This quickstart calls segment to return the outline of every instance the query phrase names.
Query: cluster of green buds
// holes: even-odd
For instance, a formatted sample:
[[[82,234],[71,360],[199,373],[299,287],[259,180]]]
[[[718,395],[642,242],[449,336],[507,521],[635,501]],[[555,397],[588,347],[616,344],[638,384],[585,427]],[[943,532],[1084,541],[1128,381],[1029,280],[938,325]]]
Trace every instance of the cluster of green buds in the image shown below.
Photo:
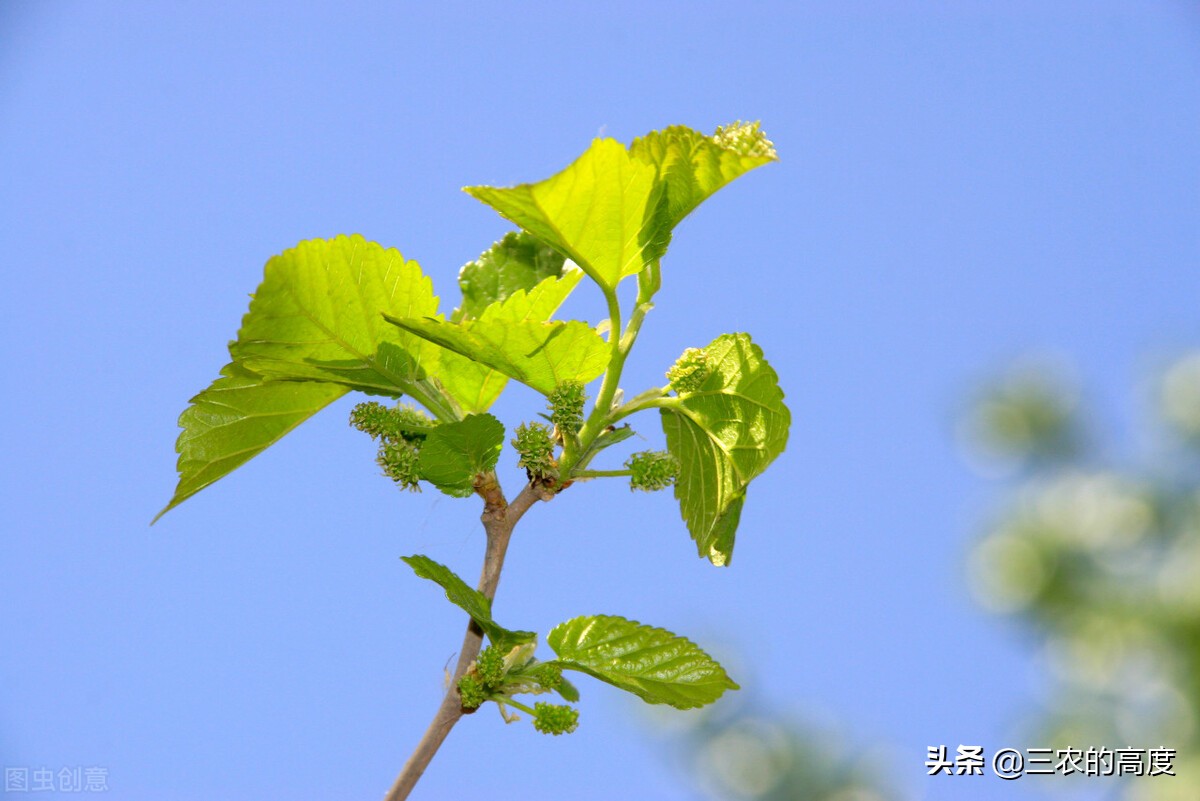
[[[662,490],[672,485],[678,477],[680,469],[679,459],[667,451],[643,451],[634,454],[626,461],[625,467],[631,471],[630,481],[631,489],[650,492]]]
[[[583,412],[586,399],[586,394],[583,384],[576,380],[567,380],[558,384],[548,397],[548,407],[551,411],[550,420],[554,425],[556,437],[561,441],[574,437],[583,426]]]
[[[420,447],[435,422],[418,410],[410,406],[400,406],[388,407],[373,400],[355,405],[350,416],[350,424],[380,443],[376,461],[386,475],[402,488],[412,491],[420,491],[417,465]]]
[[[503,689],[506,671],[504,664],[504,654],[497,646],[493,645],[482,650],[477,658],[459,680],[458,687],[464,709],[476,709]]]
[[[558,467],[554,456],[555,444],[549,427],[540,423],[518,424],[512,444],[519,454],[518,467],[525,469],[531,481],[543,482],[556,480],[558,476]]]
[[[709,375],[708,355],[705,350],[696,348],[687,348],[671,368],[667,371],[666,376],[671,386],[678,394],[683,395],[697,391],[702,385]]]
[[[534,717],[533,724],[536,730],[544,734],[558,735],[573,732],[577,729],[579,715],[578,710],[568,705],[561,705],[542,702],[537,702],[534,707]]]
[[[577,701],[577,693],[563,680],[561,668],[557,664],[539,662],[531,657],[537,644],[529,642],[506,649],[494,644],[484,648],[457,683],[462,708],[473,711],[489,700],[497,703],[506,722],[517,721],[518,716],[507,712],[506,707],[513,707],[532,715],[534,728],[541,733],[557,735],[575,731],[578,721],[578,711],[571,706],[539,702],[532,708],[513,699],[513,695],[558,692]]]
[[[760,122],[746,123],[739,120],[728,125],[718,126],[712,138],[715,143],[723,148],[735,150],[743,156],[757,157],[773,159],[778,157],[773,142],[767,138],[762,131]]]

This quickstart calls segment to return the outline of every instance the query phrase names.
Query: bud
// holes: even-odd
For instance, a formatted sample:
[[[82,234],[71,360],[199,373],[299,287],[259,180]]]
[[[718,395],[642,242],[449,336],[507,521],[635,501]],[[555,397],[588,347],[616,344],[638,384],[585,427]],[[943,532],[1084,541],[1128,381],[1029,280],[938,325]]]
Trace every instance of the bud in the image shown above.
[[[552,480],[558,477],[557,464],[553,455],[555,446],[548,427],[541,423],[520,424],[515,431],[515,439],[511,442],[519,454],[518,467],[524,468],[532,480]]]
[[[402,440],[415,443],[423,440],[429,430],[435,423],[423,413],[410,406],[398,406],[390,408],[373,400],[356,405],[351,411],[350,424],[375,439],[386,441],[395,441]]]
[[[722,148],[734,151],[743,156],[776,159],[777,155],[773,143],[761,132],[761,122],[744,123],[740,120],[725,126],[718,126],[712,138],[713,142]]]
[[[563,684],[562,670],[559,665],[551,663],[542,663],[525,673],[539,685],[546,690],[554,691],[559,689]]]
[[[573,732],[577,729],[579,715],[578,710],[566,705],[557,705],[544,702],[537,702],[534,707],[535,713],[533,724],[536,730],[544,734],[558,735]]]
[[[399,441],[385,441],[381,446],[377,458],[377,462],[388,476],[402,488],[419,493],[418,448],[403,440]]]
[[[704,349],[688,348],[665,374],[671,386],[678,394],[682,395],[697,391],[703,384],[709,375],[708,356]]]
[[[488,700],[488,694],[479,681],[469,674],[464,674],[458,681],[458,688],[461,700],[461,704],[464,709],[476,709]]]
[[[475,661],[474,671],[483,687],[492,692],[502,689],[508,668],[504,655],[495,645],[483,649]]]
[[[566,439],[575,436],[583,425],[583,411],[586,398],[584,387],[581,382],[569,379],[557,385],[548,397],[551,421],[554,425],[559,437]]]
[[[680,467],[678,459],[667,451],[643,451],[632,455],[624,465],[632,471],[630,481],[631,489],[649,492],[662,490],[672,485],[678,476]]]

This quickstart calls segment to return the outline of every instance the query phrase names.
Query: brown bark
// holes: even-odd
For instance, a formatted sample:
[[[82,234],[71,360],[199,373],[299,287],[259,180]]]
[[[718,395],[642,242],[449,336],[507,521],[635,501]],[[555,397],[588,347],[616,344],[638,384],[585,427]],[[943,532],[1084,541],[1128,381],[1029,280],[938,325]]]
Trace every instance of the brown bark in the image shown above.
[[[474,621],[469,621],[455,670],[437,712],[423,736],[405,764],[384,801],[402,801],[406,799],[452,728],[467,713],[462,709],[457,682],[481,651],[483,632]],[[480,475],[475,492],[485,500],[481,519],[486,535],[485,557],[477,589],[490,600],[494,598],[513,528],[528,509],[538,500],[548,500],[547,493],[527,484],[511,504],[507,502],[494,474]]]

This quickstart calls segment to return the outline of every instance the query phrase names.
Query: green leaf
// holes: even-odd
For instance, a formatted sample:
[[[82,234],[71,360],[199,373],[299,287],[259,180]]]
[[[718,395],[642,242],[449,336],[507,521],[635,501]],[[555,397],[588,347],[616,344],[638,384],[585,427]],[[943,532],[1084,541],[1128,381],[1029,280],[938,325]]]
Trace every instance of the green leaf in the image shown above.
[[[748,334],[727,334],[718,337],[703,350],[707,373],[694,389],[662,402],[661,417],[669,451],[680,460],[680,473],[674,489],[682,514],[701,555],[720,567],[730,562],[735,534],[747,486],[752,479],[761,474],[786,446],[790,419],[776,375]]]
[[[402,319],[387,315],[386,319],[393,324],[463,356],[492,368],[547,395],[561,382],[571,379],[586,383],[600,375],[608,365],[609,347],[589,325],[580,321],[556,322],[514,321],[484,318],[455,324],[433,319]]]
[[[348,389],[337,385],[265,380],[238,363],[230,363],[221,370],[221,376],[205,390],[191,399],[190,406],[180,415],[179,424],[182,430],[177,440],[179,482],[173,496],[155,520],[180,503],[229,473],[263,451],[301,423],[345,393]]]
[[[624,441],[634,436],[636,432],[635,433],[627,423],[609,430],[607,429],[601,432],[592,443],[588,450],[588,454],[589,458],[605,449]]]
[[[419,476],[433,484],[446,494],[458,497],[469,497],[474,491],[475,477],[494,468],[502,448],[505,436],[504,425],[491,414],[469,415],[461,421],[444,423],[433,428],[421,446],[418,459]]]
[[[612,139],[597,139],[577,160],[561,172],[541,182],[506,188],[482,186],[468,187],[464,190],[530,233],[567,255],[604,288],[614,288],[621,278],[641,271],[645,264],[660,257],[663,249],[654,211],[659,196],[656,192],[656,168],[631,156],[623,145]]]
[[[438,303],[430,282],[414,261],[406,261],[399,252],[355,235],[305,241],[268,261],[263,282],[253,297],[236,342],[230,345],[234,358],[265,377],[331,382],[367,392],[395,397],[405,393],[428,407],[437,416],[455,418],[425,374],[436,370],[438,349],[383,322],[381,311],[402,317],[435,315]]]
[[[563,171],[541,182],[504,188],[482,186],[468,187],[464,190],[549,245],[567,255],[604,288],[610,290],[623,278],[655,265],[667,250],[673,228],[700,203],[725,185],[750,170],[777,159],[774,148],[757,124],[736,123],[720,127],[711,137],[678,125],[636,139],[628,149],[613,139],[596,139],[585,153]]]
[[[722,667],[691,641],[664,630],[647,626],[618,616],[584,616],[557,625],[548,635],[547,642],[559,657],[557,661],[562,667],[580,671],[634,694],[651,703],[665,703],[680,709],[699,707],[715,701],[728,689],[739,689]]]
[[[462,304],[451,317],[452,322],[478,318],[489,305],[506,299],[519,290],[530,290],[545,279],[559,277],[563,272],[564,256],[525,231],[508,233],[480,256],[477,260],[464,265],[460,271],[458,281],[463,297]]]
[[[707,136],[685,126],[672,126],[634,140],[629,149],[633,157],[655,167],[658,180],[666,185],[666,203],[665,224],[672,229],[698,205],[728,183],[749,171],[777,159],[773,145],[762,133],[757,123],[743,124],[739,122],[718,129],[715,135]]]
[[[507,377],[500,371],[448,349],[438,348],[440,352],[438,382],[446,392],[450,394],[465,412],[485,412],[496,400],[507,383]],[[562,271],[561,276],[544,279],[529,290],[517,289],[501,301],[493,303],[482,312],[481,320],[502,325],[509,325],[516,322],[543,322],[550,318],[582,278],[583,274],[578,268],[572,266]]]
[[[511,648],[512,646],[534,641],[537,635],[533,632],[508,630],[495,623],[491,615],[491,604],[488,598],[467,584],[447,567],[423,555],[400,557],[420,577],[434,582],[444,589],[449,600],[462,609],[478,624],[492,643],[502,648]]]
[[[576,703],[581,699],[577,688],[568,680],[564,677],[556,691],[563,699],[569,702]]]
[[[551,318],[577,285],[582,278],[583,272],[575,266],[569,266],[558,276],[544,279],[528,290],[520,289],[513,292],[500,302],[489,305],[478,318],[483,321],[508,322],[530,321],[535,322],[544,322]]]

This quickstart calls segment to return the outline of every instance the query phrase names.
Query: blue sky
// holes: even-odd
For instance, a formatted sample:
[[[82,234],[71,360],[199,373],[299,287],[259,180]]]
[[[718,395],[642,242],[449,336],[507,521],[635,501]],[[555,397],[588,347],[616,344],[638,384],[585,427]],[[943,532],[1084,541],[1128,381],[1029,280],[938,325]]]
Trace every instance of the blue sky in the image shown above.
[[[377,473],[370,442],[346,426],[347,399],[148,528],[173,489],[175,417],[215,375],[267,258],[305,238],[357,232],[416,258],[448,299],[458,267],[506,232],[505,223],[458,188],[541,179],[564,166],[598,134],[624,140],[676,122],[707,130],[734,119],[761,119],[782,160],[737,181],[681,225],[663,267],[664,285],[624,385],[655,385],[679,352],[726,331],[750,331],[780,375],[794,419],[789,451],[751,488],[731,569],[718,570],[697,559],[672,499],[593,483],[534,510],[517,533],[495,608],[505,625],[542,631],[576,613],[617,613],[674,629],[736,656],[739,680],[780,711],[837,722],[853,741],[892,748],[894,783],[929,801],[964,797],[958,781],[923,777],[927,745],[1037,746],[1015,734],[1040,685],[1030,646],[969,600],[963,560],[996,495],[966,468],[953,440],[954,421],[978,381],[1027,351],[1065,353],[1117,442],[1140,410],[1131,386],[1160,358],[1200,344],[1200,10],[1184,2],[986,3],[484,4],[96,3],[10,1],[0,6],[0,223],[10,284],[0,321],[9,350],[4,420],[0,683],[0,763],[12,767],[107,766],[112,799],[379,797],[437,706],[443,670],[461,638],[461,616],[397,560],[418,551],[474,575],[483,546],[475,505],[435,494],[400,495]],[[604,686],[585,681],[582,727],[569,738],[546,738],[485,713],[457,728],[417,791],[422,798],[692,799],[634,709]],[[1033,798],[1032,788],[987,777],[969,788],[973,800]],[[538,410],[533,394],[515,390],[496,409],[510,427]],[[596,322],[600,299],[577,293],[570,311]]]

